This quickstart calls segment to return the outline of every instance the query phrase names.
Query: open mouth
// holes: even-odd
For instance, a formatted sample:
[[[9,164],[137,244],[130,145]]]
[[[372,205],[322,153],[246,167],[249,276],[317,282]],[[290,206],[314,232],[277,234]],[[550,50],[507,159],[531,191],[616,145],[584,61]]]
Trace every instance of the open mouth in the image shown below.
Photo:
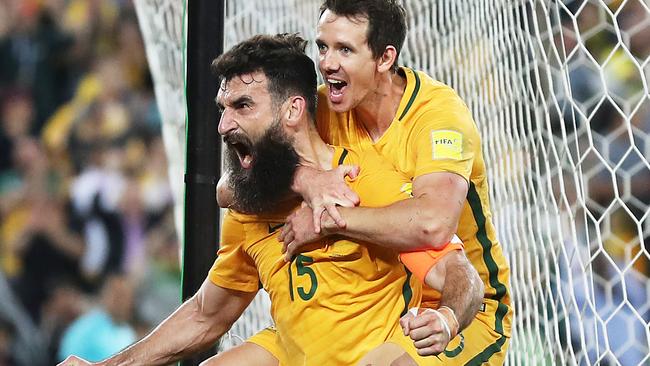
[[[337,103],[341,102],[344,94],[345,89],[348,85],[347,82],[340,80],[328,78],[327,83],[329,87],[329,97],[332,103]]]
[[[227,144],[227,148],[234,150],[239,158],[240,164],[242,168],[247,169],[251,168],[253,162],[253,158],[251,150],[251,145],[247,138],[238,134],[237,134],[231,134],[224,136],[223,141]]]

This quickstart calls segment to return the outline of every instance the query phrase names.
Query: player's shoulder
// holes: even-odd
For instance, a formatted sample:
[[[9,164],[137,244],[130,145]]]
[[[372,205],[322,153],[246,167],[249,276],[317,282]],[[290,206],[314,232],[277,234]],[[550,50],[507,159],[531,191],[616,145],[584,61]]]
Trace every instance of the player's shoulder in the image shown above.
[[[241,224],[250,224],[274,222],[282,221],[297,207],[297,203],[295,200],[291,200],[279,205],[277,210],[273,212],[258,214],[248,214],[239,212],[229,208],[224,215],[224,222],[228,222],[230,221]]]
[[[441,81],[435,79],[424,71],[403,67],[399,70],[407,77],[407,88],[405,92],[405,96],[417,103],[433,108],[450,103],[465,107],[464,103],[456,91],[450,86]]]
[[[364,161],[366,159],[370,158],[373,154],[377,154],[375,150],[370,149],[370,151],[362,149],[358,147],[338,146],[334,146],[335,150],[333,166],[344,165],[361,165]]]
[[[335,154],[335,159],[340,159],[340,164],[356,165],[360,167],[360,172],[354,180],[347,179],[348,186],[359,195],[361,205],[368,207],[382,207],[393,203],[398,200],[409,198],[407,190],[410,190],[410,180],[397,170],[393,164],[372,148],[368,149],[349,148],[337,147],[339,154]]]
[[[457,95],[454,89],[450,86],[441,81],[436,79],[426,72],[422,70],[417,70],[406,67],[401,67],[400,70],[406,77],[409,83],[414,83],[414,88],[418,91],[442,93],[452,93]]]
[[[285,211],[275,214],[264,214],[254,215],[241,213],[233,210],[228,210],[224,216],[222,227],[222,240],[226,242],[225,244],[241,246],[242,250],[247,251],[250,247],[255,245],[261,241],[277,233],[284,224],[286,217],[291,211]]]
[[[470,110],[465,103],[452,87],[434,79],[424,72],[403,68],[403,71],[407,77],[407,86],[404,97],[400,121],[406,128],[423,128],[427,127],[436,128],[447,128],[451,124],[455,129],[468,130],[476,129]]]
[[[396,171],[395,167],[383,156],[373,148],[363,149],[356,147],[334,147],[338,150],[335,156],[337,160],[335,165],[356,165],[362,167],[361,174],[390,171]]]
[[[232,222],[242,224],[250,222],[259,221],[259,215],[248,214],[236,211],[232,209],[227,209],[225,213],[223,218],[225,222]]]

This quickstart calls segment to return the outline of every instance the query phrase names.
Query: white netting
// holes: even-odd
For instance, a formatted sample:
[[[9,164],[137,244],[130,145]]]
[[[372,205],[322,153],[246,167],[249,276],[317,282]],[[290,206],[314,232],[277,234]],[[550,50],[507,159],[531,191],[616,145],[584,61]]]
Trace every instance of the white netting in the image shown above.
[[[650,363],[650,317],[650,255],[645,243],[650,234],[649,214],[650,190],[650,106],[648,88],[650,77],[650,13],[647,3],[639,0],[585,0],[577,1],[521,0],[403,0],[410,18],[407,42],[400,58],[401,63],[427,72],[454,87],[472,110],[482,136],[491,189],[493,217],[512,270],[511,286],[515,310],[515,321],[508,360],[510,364],[633,365]],[[320,0],[227,1],[225,43],[226,48],[256,33],[299,32],[308,39],[314,38]],[[267,316],[265,311],[248,319],[250,325]]]
[[[184,36],[183,27],[184,4],[180,1],[152,0],[135,0],[134,2],[140,27],[144,40],[148,64],[152,75],[157,104],[162,118],[162,133],[168,161],[168,174],[175,201],[174,217],[179,238],[183,238],[183,220],[184,184],[183,180],[185,164],[185,119],[186,113],[184,93],[184,83],[185,73],[183,69]]]

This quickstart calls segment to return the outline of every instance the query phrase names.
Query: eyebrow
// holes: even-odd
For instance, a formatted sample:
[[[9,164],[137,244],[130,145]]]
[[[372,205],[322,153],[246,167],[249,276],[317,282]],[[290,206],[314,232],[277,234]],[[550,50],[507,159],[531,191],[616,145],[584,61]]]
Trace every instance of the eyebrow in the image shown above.
[[[243,103],[254,103],[253,98],[248,95],[242,95],[237,98],[230,103],[232,105],[237,105]]]
[[[350,49],[353,50],[356,48],[352,46],[352,45],[346,42],[338,42],[334,43],[340,48],[345,47]]]
[[[351,50],[355,50],[355,46],[354,48],[350,43],[341,41],[335,41],[334,44],[337,48],[340,48],[345,47],[351,49]],[[319,38],[316,38],[315,42],[317,46],[324,45],[326,45],[326,43]]]
[[[243,95],[226,104],[233,105],[235,105],[243,103],[254,103],[254,101],[252,97],[248,95]],[[224,109],[224,105],[220,102],[218,97],[215,97],[214,100],[218,108],[223,109]]]

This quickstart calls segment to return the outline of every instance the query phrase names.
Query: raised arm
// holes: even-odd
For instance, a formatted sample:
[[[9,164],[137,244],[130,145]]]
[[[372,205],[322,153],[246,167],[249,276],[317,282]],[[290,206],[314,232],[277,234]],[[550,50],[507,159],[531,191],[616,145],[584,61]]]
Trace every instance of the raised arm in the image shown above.
[[[182,304],[179,308],[143,339],[128,347],[119,353],[103,361],[96,363],[90,363],[73,356],[69,357],[59,365],[63,366],[84,365],[110,366],[133,365],[165,365],[207,348],[214,344],[230,327],[252,300],[255,296],[255,292],[242,292],[226,289],[218,286],[206,279],[197,293]]]

